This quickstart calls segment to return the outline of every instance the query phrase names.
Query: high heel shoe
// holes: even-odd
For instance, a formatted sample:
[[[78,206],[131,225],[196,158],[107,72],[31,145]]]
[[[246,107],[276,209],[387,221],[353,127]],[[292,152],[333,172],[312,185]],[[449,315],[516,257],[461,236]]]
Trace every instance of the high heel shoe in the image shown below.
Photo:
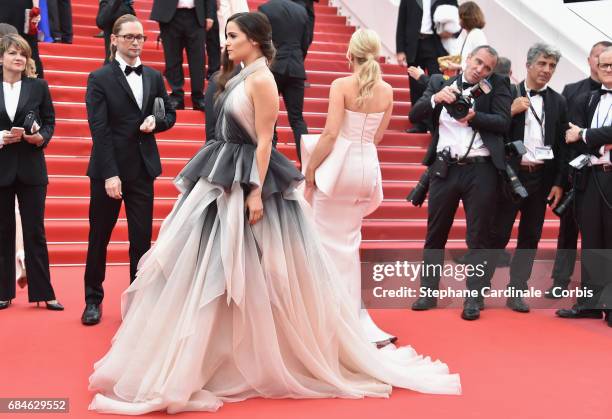
[[[0,301],[0,310],[8,308],[11,305],[12,301],[13,300],[9,300],[7,301]]]
[[[49,302],[45,301],[46,308],[47,310],[56,311],[63,311],[64,309],[63,305],[57,301],[53,302]],[[40,307],[40,302],[37,302],[37,307]]]

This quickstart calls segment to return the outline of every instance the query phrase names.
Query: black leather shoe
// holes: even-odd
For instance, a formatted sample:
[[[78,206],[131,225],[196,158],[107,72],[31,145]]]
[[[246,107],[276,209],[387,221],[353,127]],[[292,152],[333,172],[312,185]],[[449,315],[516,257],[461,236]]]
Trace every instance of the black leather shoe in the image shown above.
[[[182,110],[185,108],[184,103],[184,101],[173,97],[170,97],[169,100],[170,105],[176,110]]]
[[[412,310],[417,311],[422,311],[431,309],[437,307],[437,299],[434,297],[422,296],[424,297],[419,297],[412,305]]]
[[[194,110],[205,111],[205,102],[204,98],[200,98],[198,99],[194,99],[193,102],[193,108]]]
[[[569,309],[560,309],[556,311],[556,316],[563,318],[571,318],[575,319],[579,318],[602,319],[602,310],[594,309],[586,309],[576,305]]]
[[[56,311],[63,311],[64,309],[63,305],[57,301],[55,302],[46,302],[47,301],[44,302],[47,310]],[[40,302],[37,302],[37,307],[41,306],[40,305]]]
[[[483,295],[479,295],[476,299],[478,303],[479,310],[481,310],[481,311],[485,309],[484,298],[484,296]]]
[[[96,304],[86,304],[81,320],[82,324],[87,325],[95,325],[99,323],[101,319],[102,315],[102,310],[100,305]]]
[[[544,296],[545,298],[550,299],[563,299],[562,294],[561,296],[562,291],[567,290],[567,285],[564,286],[558,285],[553,284],[550,288],[545,291]]]
[[[465,320],[477,320],[480,316],[480,311],[478,299],[474,297],[467,297],[464,302],[464,307],[461,316]]]
[[[508,297],[506,302],[506,306],[512,310],[517,312],[524,313],[528,313],[530,310],[529,306],[526,304],[522,297],[518,296],[513,296],[515,297]]]
[[[8,300],[6,301],[0,301],[0,310],[8,308],[11,305],[12,301],[13,300]]]

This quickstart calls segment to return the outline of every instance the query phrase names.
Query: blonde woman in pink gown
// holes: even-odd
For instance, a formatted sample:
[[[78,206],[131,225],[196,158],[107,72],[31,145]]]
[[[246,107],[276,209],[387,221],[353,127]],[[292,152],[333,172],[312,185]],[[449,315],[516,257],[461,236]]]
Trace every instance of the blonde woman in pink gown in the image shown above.
[[[274,55],[270,24],[261,13],[243,13],[229,18],[223,70],[218,80],[219,93],[215,105],[216,114],[215,141],[207,141],[174,181],[182,193],[169,216],[165,219],[155,244],[140,261],[137,277],[122,296],[123,321],[107,354],[96,363],[88,388],[96,393],[89,408],[104,413],[137,415],[159,410],[174,413],[185,411],[215,411],[225,402],[235,402],[256,397],[273,398],[388,397],[394,385],[425,393],[460,394],[461,388],[458,374],[450,374],[446,364],[417,354],[411,347],[376,349],[361,332],[356,311],[348,304],[345,288],[336,283],[336,268],[323,249],[309,214],[310,208],[297,188],[304,179],[293,163],[271,146],[279,105],[278,91],[268,64]],[[238,62],[245,63],[239,74],[228,80]]]
[[[362,220],[379,206],[383,198],[381,172],[376,148],[389,124],[393,107],[393,92],[391,86],[382,80],[379,62],[380,39],[375,31],[360,29],[352,35],[347,56],[354,74],[334,81],[331,86],[328,113],[325,129],[314,147],[317,136],[304,136],[302,148],[307,186],[307,196],[311,195],[316,225],[325,249],[342,274],[339,279],[347,289],[353,309],[359,313],[361,326],[370,341],[382,346],[395,341],[396,337],[385,332],[376,326],[365,308],[361,308],[361,270],[359,252],[361,241]]]

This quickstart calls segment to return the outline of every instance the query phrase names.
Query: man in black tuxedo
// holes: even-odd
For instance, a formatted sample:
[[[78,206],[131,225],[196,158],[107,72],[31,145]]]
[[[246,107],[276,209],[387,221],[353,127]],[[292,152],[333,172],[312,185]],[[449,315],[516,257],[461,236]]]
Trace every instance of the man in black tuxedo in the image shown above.
[[[503,249],[507,246],[517,214],[521,213],[516,250],[510,268],[510,281],[507,288],[512,288],[515,295],[508,297],[506,305],[516,312],[529,312],[529,307],[520,295],[521,291],[527,290],[527,282],[530,278],[535,257],[544,224],[547,202],[551,202],[551,208],[555,208],[560,201],[566,188],[567,170],[565,135],[567,128],[567,111],[566,100],[558,93],[548,86],[561,57],[560,51],[552,46],[541,43],[537,43],[528,50],[526,63],[527,73],[526,79],[518,85],[513,87],[515,100],[512,105],[512,123],[508,137],[512,141],[522,141],[528,152],[521,156],[516,154],[510,158],[510,164],[529,195],[525,198],[516,198],[501,194],[499,198],[491,231],[492,249]]]
[[[221,46],[217,13],[215,12],[213,19],[213,25],[206,35],[207,70],[205,79],[210,80],[213,74],[220,70],[221,60]],[[215,3],[215,10],[217,10],[216,1]]]
[[[48,9],[48,13],[51,29],[51,34],[55,42],[58,42],[71,44],[73,39],[73,32],[72,13],[71,0],[47,0]]]
[[[399,8],[396,32],[396,42],[397,60],[400,65],[420,67],[430,75],[439,74],[440,70],[437,58],[448,54],[441,43],[441,36],[446,37],[453,35],[447,33],[437,34],[434,28],[433,17],[436,9],[441,5],[451,5],[457,7],[457,0],[401,0]],[[414,105],[423,94],[424,88],[416,79],[409,77],[411,101]],[[417,121],[410,119],[416,125],[407,132],[427,132],[427,121]]]
[[[96,25],[104,32],[105,52],[105,63],[110,62],[110,39],[114,23],[120,17],[126,14],[136,15],[133,6],[133,0],[100,0],[98,12],[96,18]]]
[[[553,283],[549,289],[545,292],[545,298],[556,299],[560,298],[561,291],[567,289],[570,279],[573,274],[576,260],[576,253],[578,237],[578,228],[573,205],[568,207],[561,217],[557,245],[557,250],[552,275]],[[568,108],[574,103],[576,98],[591,91],[599,89],[601,85],[598,75],[597,65],[599,56],[605,48],[612,46],[612,42],[606,41],[601,41],[592,46],[588,59],[590,70],[590,76],[580,81],[565,86],[562,93],[568,104]],[[574,111],[570,107],[569,111],[570,115]]]
[[[15,27],[23,38],[27,41],[31,48],[32,52],[32,58],[36,65],[37,76],[40,78],[44,78],[44,70],[42,62],[40,58],[38,46],[38,39],[36,35],[29,35],[24,32],[25,26],[25,13],[26,9],[31,9],[33,4],[32,0],[2,0],[0,10],[0,23],[7,23]]]
[[[171,103],[175,109],[184,109],[184,99],[183,50],[186,51],[190,75],[193,109],[204,111],[204,88],[205,48],[208,31],[212,29],[216,12],[216,0],[154,0],[150,18],[159,23],[165,58],[165,76],[172,90]]]
[[[491,46],[479,46],[469,56],[464,73],[447,80],[441,75],[433,75],[424,94],[410,111],[410,119],[419,122],[429,118],[434,119],[432,138],[423,163],[431,168],[429,193],[427,234],[424,250],[424,272],[421,276],[421,294],[412,306],[413,310],[426,310],[437,306],[437,298],[430,294],[439,287],[440,271],[444,258],[444,250],[459,202],[463,201],[466,215],[468,244],[469,249],[467,262],[474,266],[485,266],[484,249],[490,249],[489,229],[498,191],[498,172],[505,170],[504,136],[508,131],[511,120],[510,110],[512,101],[508,78],[493,74],[498,58],[497,52]],[[492,87],[491,92],[476,99],[473,107],[464,118],[458,120],[452,117],[446,109],[447,105],[456,102],[458,93],[469,89],[487,77]],[[467,320],[478,319],[483,306],[482,289],[491,272],[484,275],[474,269],[467,277],[467,288],[473,293],[465,301],[462,317]]]
[[[308,48],[312,44],[314,37],[315,16],[314,1],[319,2],[319,0],[293,0],[293,1],[302,5],[306,9],[308,17]]]
[[[303,117],[304,97],[304,83],[306,76],[304,61],[308,48],[308,17],[304,8],[288,0],[270,0],[259,7],[259,11],[266,15],[271,23],[273,42],[277,50],[276,56],[271,68],[277,84],[279,92],[283,97],[289,120],[294,136],[298,158],[301,162],[300,143],[301,135],[309,133]]]
[[[612,262],[612,164],[610,155],[612,147],[612,47],[608,47],[598,57],[598,77],[602,84],[600,89],[578,96],[571,117],[570,129],[566,132],[566,140],[574,149],[574,155],[584,155],[588,160],[588,166],[576,171],[574,178],[574,187],[576,191],[575,210],[581,236],[582,253],[581,264],[581,287],[590,294],[577,299],[577,303],[572,308],[559,310],[555,313],[562,318],[601,318],[603,309],[608,325],[612,328]]]
[[[91,192],[89,216],[90,223],[89,242],[85,274],[85,293],[86,307],[82,317],[82,323],[88,325],[98,324],[101,317],[100,305],[104,295],[102,284],[105,276],[106,250],[119,214],[122,199],[125,203],[130,243],[130,280],[134,281],[139,259],[150,248],[153,212],[153,181],[161,172],[161,163],[154,133],[165,131],[175,124],[176,114],[169,101],[161,74],[156,70],[142,65],[139,58],[144,40],[143,26],[134,16],[128,15],[117,21],[119,33],[110,37],[115,55],[111,63],[91,73],[88,80],[86,99],[88,118],[93,144],[88,171]],[[152,116],[155,98],[163,98],[165,110],[165,117]]]

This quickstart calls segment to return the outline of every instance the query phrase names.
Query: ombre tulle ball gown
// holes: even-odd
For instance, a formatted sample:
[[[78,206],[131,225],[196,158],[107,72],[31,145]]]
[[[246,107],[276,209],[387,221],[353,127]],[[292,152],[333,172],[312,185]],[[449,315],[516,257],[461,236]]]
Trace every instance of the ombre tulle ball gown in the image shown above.
[[[251,74],[266,67],[265,59],[261,58],[246,67],[228,83],[227,88],[217,101],[217,141],[207,143],[187,165],[175,181],[182,194],[162,226],[157,242],[141,260],[137,277],[122,297],[123,322],[113,339],[109,352],[97,362],[88,387],[97,393],[89,408],[103,413],[140,414],[160,410],[175,413],[185,411],[215,411],[224,403],[255,397],[277,398],[388,397],[394,385],[427,393],[460,394],[459,375],[450,374],[445,364],[419,355],[410,347],[377,350],[360,332],[358,316],[349,304],[346,290],[334,280],[338,274],[320,244],[308,213],[309,208],[296,189],[302,178],[291,162],[273,149],[269,167],[264,183],[259,180],[255,156],[256,143],[254,108],[245,90],[245,79]],[[252,227],[245,218],[245,191],[255,185],[263,187],[264,218]]]

